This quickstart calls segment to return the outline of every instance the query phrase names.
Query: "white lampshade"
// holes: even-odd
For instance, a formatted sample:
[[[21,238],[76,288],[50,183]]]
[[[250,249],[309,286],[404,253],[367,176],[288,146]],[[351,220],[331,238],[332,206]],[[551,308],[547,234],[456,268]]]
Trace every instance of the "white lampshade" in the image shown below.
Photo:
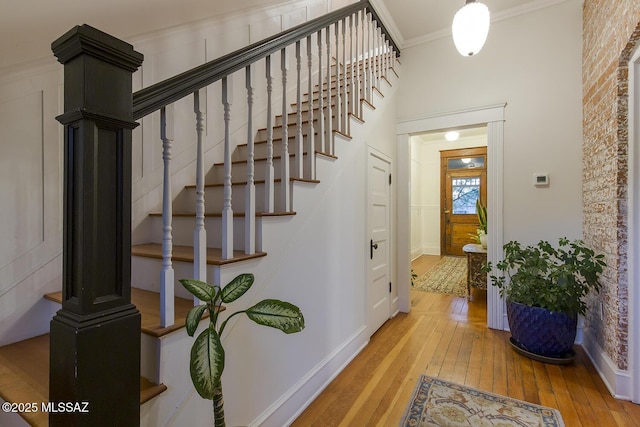
[[[466,4],[457,12],[453,19],[452,30],[453,39],[456,47],[460,54],[464,56],[471,56],[476,54],[480,51],[484,44],[488,35],[490,24],[490,12],[485,4],[472,0],[468,0]]]

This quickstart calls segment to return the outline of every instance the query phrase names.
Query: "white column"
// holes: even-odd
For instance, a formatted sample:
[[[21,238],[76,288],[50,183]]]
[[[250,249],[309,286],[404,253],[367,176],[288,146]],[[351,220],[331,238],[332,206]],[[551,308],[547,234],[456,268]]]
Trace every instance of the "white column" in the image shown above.
[[[203,281],[207,282],[206,271],[207,266],[206,257],[207,253],[206,242],[205,215],[205,183],[203,153],[204,113],[206,106],[206,97],[201,95],[201,91],[194,92],[194,111],[196,119],[196,133],[197,137],[196,158],[196,205],[195,207],[196,217],[194,233],[194,278]]]
[[[308,117],[307,151],[307,155],[304,167],[304,173],[303,178],[311,179],[315,179],[315,135],[313,106],[310,105]],[[308,79],[308,97],[311,103],[313,100],[313,67],[312,44],[312,37],[308,35],[306,44],[307,46],[307,57]]]
[[[162,213],[163,227],[162,250],[162,268],[160,284],[160,297],[161,301],[160,314],[160,318],[161,327],[167,327],[174,324],[174,271],[172,265],[172,204],[171,175],[170,171],[172,142],[174,138],[174,122],[173,105],[161,108],[161,137],[163,145],[163,164],[164,168],[163,189],[163,208]]]
[[[265,170],[265,189],[264,193],[265,201],[265,211],[269,213],[274,213],[274,176],[273,153],[273,142],[272,101],[273,79],[271,72],[271,57],[270,55],[265,58],[265,70],[267,86],[267,156]]]
[[[341,79],[342,71],[341,73],[340,54],[340,31],[339,26],[340,20],[334,24],[335,26],[335,45],[336,49],[335,82],[336,87],[335,92],[335,129],[341,132],[345,130],[341,126],[342,121],[341,116],[343,112],[341,94],[340,88],[341,84]],[[332,96],[332,93],[333,92],[329,91],[328,96],[331,100]]]
[[[278,207],[278,210],[282,212],[287,212],[291,210],[290,182],[290,166],[289,159],[287,118],[288,116],[288,110],[286,92],[287,94],[287,78],[288,62],[286,48],[282,48],[281,54],[282,88],[282,115],[283,119],[282,138],[281,167],[281,188]]]
[[[318,59],[318,92],[319,90],[318,99],[318,118],[317,122],[318,130],[318,136],[320,139],[318,146],[319,150],[323,152],[328,152],[325,147],[327,139],[323,129],[325,124],[324,120],[325,116],[324,111],[324,102],[323,98],[324,94],[323,87],[324,83],[323,76],[323,67],[322,63],[323,47],[322,30],[317,31]],[[314,110],[313,101],[313,97],[312,94],[309,98],[309,109]],[[328,28],[326,30],[328,34]]]
[[[245,254],[255,254],[255,186],[254,177],[255,173],[254,156],[254,146],[253,123],[252,114],[253,110],[254,96],[252,69],[251,65],[247,65],[246,69],[247,108],[247,181],[245,189]]]
[[[325,148],[327,154],[334,154],[333,147],[333,126],[332,95],[332,72],[331,35],[331,29],[329,25],[326,29],[327,59],[327,82],[326,86],[327,93],[326,97],[327,105],[325,117],[326,118],[325,135]]]
[[[233,259],[233,221],[231,171],[232,167],[230,141],[230,111],[232,103],[233,91],[232,76],[227,76],[222,79],[222,102],[224,110],[224,126],[225,130],[224,135],[224,176],[223,180],[224,190],[224,195],[222,215],[222,240],[221,244],[222,250],[222,259]]]
[[[304,178],[303,169],[303,139],[302,112],[302,99],[301,76],[302,62],[301,45],[301,41],[297,41],[295,46],[296,48],[296,69],[297,73],[296,86],[296,92],[297,96],[296,101],[296,127],[295,150],[294,173],[297,178]],[[283,126],[287,126],[286,122]]]

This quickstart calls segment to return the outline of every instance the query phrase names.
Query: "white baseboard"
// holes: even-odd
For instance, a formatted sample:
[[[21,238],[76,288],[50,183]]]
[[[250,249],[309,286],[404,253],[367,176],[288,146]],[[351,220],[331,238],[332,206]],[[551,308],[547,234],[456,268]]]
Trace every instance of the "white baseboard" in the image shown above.
[[[590,333],[590,330],[584,333],[583,347],[613,397],[624,400],[631,400],[631,376],[629,372],[618,368],[611,359],[600,346],[597,341]]]
[[[362,350],[369,343],[369,338],[366,333],[366,326],[362,326],[352,337],[347,340],[338,348],[319,363],[295,385],[257,418],[248,425],[255,427],[288,426],[298,417],[329,384]]]

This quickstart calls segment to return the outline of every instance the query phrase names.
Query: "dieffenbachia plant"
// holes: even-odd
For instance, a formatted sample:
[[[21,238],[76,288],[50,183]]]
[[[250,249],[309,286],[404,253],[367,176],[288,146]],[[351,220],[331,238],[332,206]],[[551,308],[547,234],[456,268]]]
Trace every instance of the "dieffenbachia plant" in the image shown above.
[[[224,287],[214,286],[202,281],[191,279],[183,279],[179,281],[186,289],[203,303],[192,308],[189,312],[186,319],[186,328],[189,336],[193,336],[203,316],[209,312],[209,326],[197,336],[191,350],[190,359],[190,371],[193,384],[200,396],[213,401],[214,421],[214,427],[225,427],[225,420],[221,378],[225,363],[225,352],[220,338],[229,320],[235,316],[244,313],[253,321],[261,325],[272,327],[280,330],[288,334],[299,332],[304,329],[304,318],[299,308],[293,304],[275,299],[265,299],[245,310],[235,312],[229,316],[218,327],[217,323],[221,305],[230,303],[235,301],[247,292],[253,284],[254,278],[253,274],[241,274],[235,278]]]

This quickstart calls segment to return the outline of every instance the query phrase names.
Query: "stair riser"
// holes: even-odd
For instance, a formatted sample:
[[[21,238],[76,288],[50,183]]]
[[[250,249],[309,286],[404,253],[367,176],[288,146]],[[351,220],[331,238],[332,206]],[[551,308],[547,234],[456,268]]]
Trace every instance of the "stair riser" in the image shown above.
[[[220,184],[224,182],[224,167],[221,165],[215,165],[207,175],[206,180],[207,184]],[[243,162],[241,163],[233,163],[231,172],[232,182],[246,181],[247,175],[247,164]],[[254,168],[254,181],[264,180],[265,176],[266,160],[256,160]],[[281,179],[281,158],[274,158],[273,162],[274,166],[274,179]],[[295,173],[294,158],[292,155],[290,158],[290,177],[298,177]]]
[[[254,148],[254,158],[266,159],[268,150],[266,142],[260,141],[255,143]],[[248,150],[246,144],[241,146],[238,146],[233,156],[233,160],[247,160]],[[282,140],[273,140],[273,156],[281,156],[282,152]],[[289,154],[297,154],[298,150],[297,149],[298,145],[294,139],[290,137],[288,145]],[[314,136],[314,149],[318,151],[322,151],[320,136],[316,133]],[[308,136],[303,136],[303,152],[307,151]]]
[[[267,129],[261,129],[257,131],[254,141],[267,141]],[[291,137],[297,134],[297,124],[294,120],[294,122],[289,124],[287,128],[288,136]],[[273,139],[281,139],[283,135],[283,130],[282,126],[278,126],[273,128]],[[303,121],[302,126],[302,135],[309,135],[309,123]],[[314,122],[314,129],[316,127]]]
[[[214,187],[205,187],[205,212],[222,212],[224,201],[224,187],[220,186]],[[195,188],[189,187],[184,190],[180,197],[175,199],[173,206],[174,212],[195,212],[196,200],[196,193]],[[245,202],[245,185],[234,185],[232,188],[232,209],[236,212],[244,212]],[[264,183],[256,183],[255,190],[256,211],[260,212],[264,211]],[[275,187],[279,187],[279,183],[274,183]]]
[[[174,217],[172,224],[173,245],[183,245],[192,246],[195,223],[195,218],[191,217]],[[212,248],[220,248],[222,240],[222,218],[216,217],[207,217],[205,220],[205,227],[207,234],[207,247]],[[244,238],[245,234],[245,217],[234,217],[233,224],[234,250],[244,250],[245,246]],[[150,228],[152,232],[150,243],[162,243],[162,217],[150,217],[151,223]]]

